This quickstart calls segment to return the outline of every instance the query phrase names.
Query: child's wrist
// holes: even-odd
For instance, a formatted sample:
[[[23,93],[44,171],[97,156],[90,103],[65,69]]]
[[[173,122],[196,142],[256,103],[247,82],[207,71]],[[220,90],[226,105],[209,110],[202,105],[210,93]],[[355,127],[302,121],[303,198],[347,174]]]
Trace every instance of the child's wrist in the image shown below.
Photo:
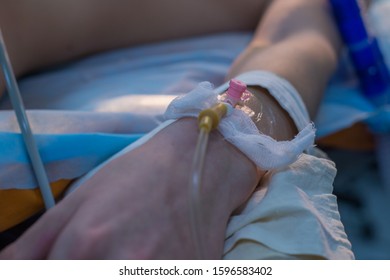
[[[244,104],[251,109],[254,113],[251,118],[261,133],[270,136],[278,141],[284,141],[293,139],[298,132],[296,126],[290,116],[270,94],[266,89],[259,86],[249,86],[248,91],[253,94]]]

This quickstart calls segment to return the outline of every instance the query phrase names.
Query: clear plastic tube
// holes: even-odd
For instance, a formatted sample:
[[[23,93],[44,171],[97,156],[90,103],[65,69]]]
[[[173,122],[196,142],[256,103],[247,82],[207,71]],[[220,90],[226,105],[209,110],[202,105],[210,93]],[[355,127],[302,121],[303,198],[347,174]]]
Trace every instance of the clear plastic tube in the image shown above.
[[[190,181],[189,194],[190,208],[190,216],[191,230],[193,237],[194,243],[196,250],[196,254],[198,259],[205,259],[205,248],[202,236],[202,222],[203,214],[201,202],[200,197],[203,173],[204,160],[207,148],[208,142],[209,134],[207,130],[203,128],[200,130],[194,155]]]
[[[229,106],[234,107],[241,102],[243,95],[246,91],[246,84],[234,79],[230,81],[229,88],[224,99],[227,103],[222,102],[218,103],[212,107],[204,110],[200,112],[198,119],[199,133],[193,159],[189,185],[189,199],[190,203],[189,210],[189,215],[192,235],[196,252],[197,259],[205,259],[205,246],[202,225],[203,225],[202,220],[204,216],[201,198],[200,198],[203,174],[204,161],[206,153],[210,131],[217,128],[221,119],[227,114],[228,108]]]
[[[17,119],[30,160],[40,189],[46,209],[48,209],[54,206],[55,202],[46,173],[44,166],[39,153],[35,139],[33,136],[20,93],[8,55],[3,38],[1,30],[0,31],[0,62],[3,72],[8,93],[13,107],[16,114]]]

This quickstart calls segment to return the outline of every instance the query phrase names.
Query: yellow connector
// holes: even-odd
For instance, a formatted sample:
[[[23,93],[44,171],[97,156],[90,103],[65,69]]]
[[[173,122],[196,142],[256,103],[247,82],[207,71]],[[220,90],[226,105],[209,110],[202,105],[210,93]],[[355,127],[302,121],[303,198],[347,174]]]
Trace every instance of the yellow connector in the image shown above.
[[[204,130],[208,133],[209,132],[214,129],[218,126],[221,119],[226,115],[227,111],[227,105],[223,103],[218,103],[218,104],[210,108],[204,110],[199,113],[198,120],[199,129]]]

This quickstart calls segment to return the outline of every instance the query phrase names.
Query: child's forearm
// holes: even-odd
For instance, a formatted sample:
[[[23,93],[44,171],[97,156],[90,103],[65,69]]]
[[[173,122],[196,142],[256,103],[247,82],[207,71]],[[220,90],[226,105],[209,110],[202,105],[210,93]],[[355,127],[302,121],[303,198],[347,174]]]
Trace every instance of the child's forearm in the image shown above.
[[[301,95],[307,107],[311,117],[314,117],[327,82],[336,65],[340,41],[326,2],[322,0],[293,0],[289,1],[277,0],[272,3],[258,27],[254,37],[250,45],[237,60],[231,69],[229,78],[243,72],[253,70],[265,70],[270,71],[287,79],[293,84]]]

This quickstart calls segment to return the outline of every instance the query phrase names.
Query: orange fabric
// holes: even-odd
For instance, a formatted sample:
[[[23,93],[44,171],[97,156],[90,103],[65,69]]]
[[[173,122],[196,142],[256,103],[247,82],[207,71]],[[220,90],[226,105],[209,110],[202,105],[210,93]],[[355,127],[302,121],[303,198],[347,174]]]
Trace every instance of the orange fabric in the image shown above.
[[[350,150],[370,151],[374,149],[375,145],[374,137],[370,132],[365,124],[361,123],[356,123],[351,127],[335,133],[331,135],[318,139],[316,142],[319,146],[324,147],[336,148]]]
[[[40,190],[38,189],[21,190],[17,189],[11,189],[7,190],[0,190],[0,233],[22,222],[33,215],[44,209],[44,205],[43,200],[40,194]],[[61,180],[51,183],[51,187],[53,194],[56,199],[60,197],[69,185],[72,180]]]

